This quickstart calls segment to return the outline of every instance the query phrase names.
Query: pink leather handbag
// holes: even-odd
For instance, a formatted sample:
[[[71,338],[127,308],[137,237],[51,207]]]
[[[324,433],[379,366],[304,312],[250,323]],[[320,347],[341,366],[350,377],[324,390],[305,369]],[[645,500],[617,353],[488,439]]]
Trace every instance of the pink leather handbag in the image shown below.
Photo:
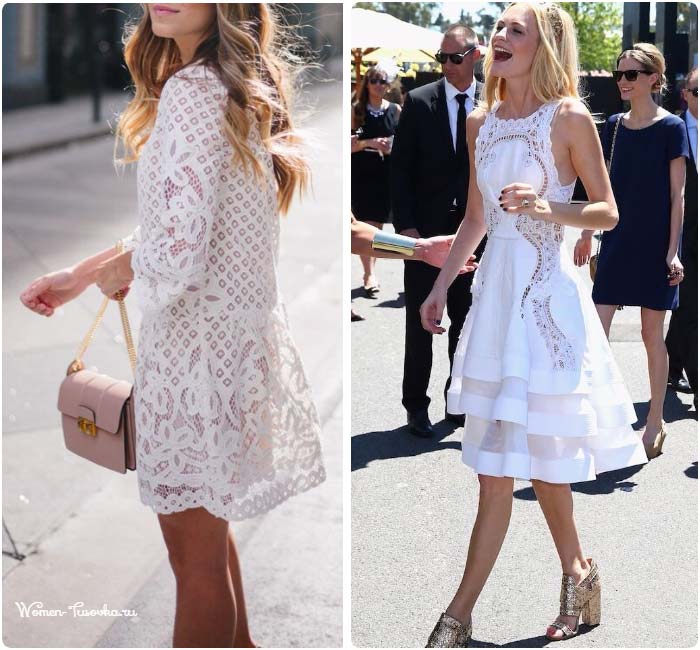
[[[105,467],[121,473],[136,469],[135,442],[135,421],[132,397],[133,387],[128,381],[119,380],[85,369],[82,357],[102,319],[110,298],[105,297],[99,309],[95,320],[68,369],[66,378],[61,383],[58,399],[58,408],[61,413],[65,445],[71,452]],[[130,364],[133,372],[135,368],[136,354],[122,293],[118,292],[117,297]],[[117,250],[122,251],[121,241]]]

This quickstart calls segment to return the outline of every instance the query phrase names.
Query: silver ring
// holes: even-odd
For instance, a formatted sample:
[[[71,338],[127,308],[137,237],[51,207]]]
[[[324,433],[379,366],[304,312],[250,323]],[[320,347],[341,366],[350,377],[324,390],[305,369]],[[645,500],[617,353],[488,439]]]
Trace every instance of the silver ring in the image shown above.
[[[529,207],[530,203],[530,202],[527,198],[523,198],[521,202],[521,207],[525,208]]]

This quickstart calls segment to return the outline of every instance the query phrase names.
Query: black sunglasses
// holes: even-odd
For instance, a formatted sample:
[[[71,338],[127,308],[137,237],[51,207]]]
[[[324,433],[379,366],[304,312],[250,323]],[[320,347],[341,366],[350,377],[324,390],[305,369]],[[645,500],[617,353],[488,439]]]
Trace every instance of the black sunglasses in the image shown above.
[[[370,78],[367,82],[373,85],[379,84],[384,85],[388,85],[388,81],[384,79],[380,78]]]
[[[698,89],[697,87],[695,88],[687,88],[686,91],[690,93],[695,97],[697,98],[698,96]]]
[[[639,73],[650,75],[655,73],[649,71],[643,70],[632,70],[620,71],[616,70],[612,72],[614,78],[616,82],[620,82],[623,77],[629,81],[636,81]]]
[[[435,58],[438,62],[442,64],[446,63],[449,59],[452,63],[457,65],[461,64],[466,56],[478,48],[478,46],[476,45],[471,47],[463,53],[446,53],[440,50],[435,54]]]

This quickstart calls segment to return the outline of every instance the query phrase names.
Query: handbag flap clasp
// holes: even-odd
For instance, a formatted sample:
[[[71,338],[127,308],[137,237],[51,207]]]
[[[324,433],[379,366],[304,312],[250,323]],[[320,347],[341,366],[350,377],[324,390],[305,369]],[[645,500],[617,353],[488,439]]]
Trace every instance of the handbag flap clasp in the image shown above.
[[[128,381],[116,380],[105,375],[86,370],[82,370],[68,375],[62,382],[59,390],[58,403],[58,410],[67,415],[86,422],[92,421],[99,428],[114,434],[118,432],[124,412],[124,405],[132,392],[132,386]]]

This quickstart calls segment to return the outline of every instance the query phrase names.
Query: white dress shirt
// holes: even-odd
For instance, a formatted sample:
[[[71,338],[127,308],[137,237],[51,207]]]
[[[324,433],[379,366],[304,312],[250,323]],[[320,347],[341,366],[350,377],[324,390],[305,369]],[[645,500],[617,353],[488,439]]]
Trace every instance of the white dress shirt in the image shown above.
[[[453,148],[456,152],[457,122],[457,118],[459,107],[459,103],[456,98],[456,95],[466,93],[468,98],[465,101],[465,108],[467,115],[474,109],[476,86],[476,80],[474,77],[471,85],[464,91],[460,91],[455,87],[445,78],[445,86],[447,107],[450,127],[452,136]]]
[[[693,160],[697,167],[697,148],[698,140],[697,119],[693,117],[690,111],[686,109],[685,117]]]

